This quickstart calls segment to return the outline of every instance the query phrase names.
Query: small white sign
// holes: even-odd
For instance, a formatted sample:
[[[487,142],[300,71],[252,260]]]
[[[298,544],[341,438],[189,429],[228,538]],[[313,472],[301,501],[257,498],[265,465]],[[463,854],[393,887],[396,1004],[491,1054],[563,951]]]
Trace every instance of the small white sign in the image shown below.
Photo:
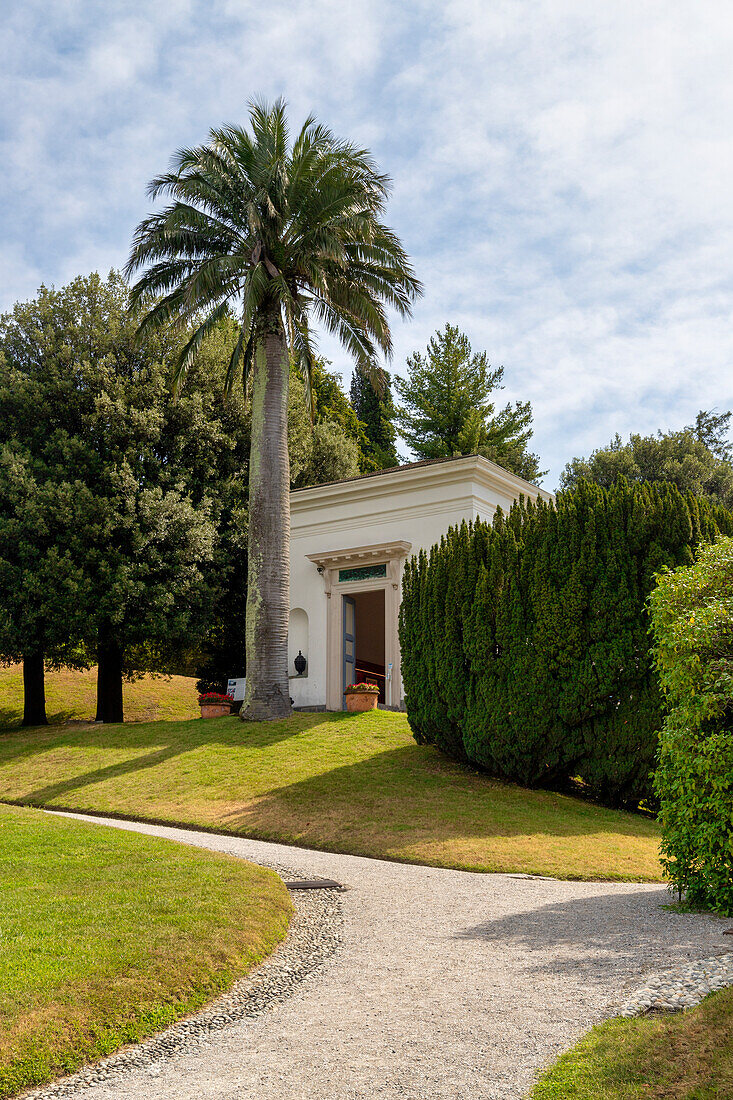
[[[230,678],[227,683],[227,694],[232,695],[235,702],[243,701],[245,696],[246,677],[242,677],[240,678]]]

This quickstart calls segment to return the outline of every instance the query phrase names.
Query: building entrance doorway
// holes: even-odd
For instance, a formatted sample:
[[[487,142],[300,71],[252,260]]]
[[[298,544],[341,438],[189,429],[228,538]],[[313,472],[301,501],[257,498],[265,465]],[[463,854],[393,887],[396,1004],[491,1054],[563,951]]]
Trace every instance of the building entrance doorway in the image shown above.
[[[379,689],[379,703],[386,704],[385,627],[385,591],[382,589],[343,595],[343,688],[350,683],[366,682],[375,684]]]
[[[325,643],[326,708],[334,711],[344,709],[344,686],[362,679],[369,680],[379,688],[379,703],[398,710],[403,705],[398,627],[402,570],[405,559],[411,548],[410,542],[400,541],[310,554],[305,557],[316,566],[323,579],[326,606]],[[313,659],[309,664],[314,673],[317,667]]]

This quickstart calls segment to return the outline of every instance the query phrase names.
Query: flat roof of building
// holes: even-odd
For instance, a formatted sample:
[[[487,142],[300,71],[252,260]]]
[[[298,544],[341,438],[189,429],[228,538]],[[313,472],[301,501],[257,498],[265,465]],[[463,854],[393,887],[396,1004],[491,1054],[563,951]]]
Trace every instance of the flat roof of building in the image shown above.
[[[396,473],[405,470],[409,470],[443,464],[463,461],[480,459],[504,475],[524,484],[543,495],[549,497],[549,492],[509,471],[483,456],[475,453],[464,455],[457,455],[411,462],[341,479],[298,488],[290,490],[292,495],[326,487],[354,482]]]

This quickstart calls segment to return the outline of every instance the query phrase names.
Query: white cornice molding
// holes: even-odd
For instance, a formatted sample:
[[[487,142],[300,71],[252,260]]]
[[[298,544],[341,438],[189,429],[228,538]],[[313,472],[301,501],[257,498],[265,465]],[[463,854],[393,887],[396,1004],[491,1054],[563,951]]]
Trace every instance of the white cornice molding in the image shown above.
[[[532,499],[539,497],[550,501],[552,495],[481,456],[473,455],[437,463],[403,467],[383,473],[356,479],[329,483],[291,492],[291,513],[294,517],[315,507],[331,506],[346,502],[353,504],[439,484],[448,487],[457,483],[470,481],[486,490],[505,493],[513,500],[523,495]]]

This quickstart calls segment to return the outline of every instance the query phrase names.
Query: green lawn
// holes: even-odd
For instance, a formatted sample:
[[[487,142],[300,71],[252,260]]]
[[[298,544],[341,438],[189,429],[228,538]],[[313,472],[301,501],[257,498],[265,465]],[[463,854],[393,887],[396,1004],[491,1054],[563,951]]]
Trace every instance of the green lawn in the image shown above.
[[[232,858],[143,835],[52,817],[39,811],[0,806],[0,1094],[3,1098],[67,1072],[164,1027],[210,1000],[267,955],[285,934],[291,909],[286,889],[274,873]]]
[[[659,880],[658,829],[650,819],[602,808],[575,798],[498,783],[444,758],[434,748],[415,744],[403,714],[372,712],[363,715],[299,714],[284,722],[249,725],[236,718],[10,731],[0,736],[0,800],[126,815],[142,819],[186,824],[326,849],[427,864],[486,871],[521,871],[570,878]]]
[[[531,1100],[730,1100],[733,1094],[733,992],[732,988],[709,997],[696,1009],[672,1016],[609,1021],[593,1029],[570,1051],[563,1055],[542,1078],[531,1094]]]
[[[123,683],[124,714],[126,721],[149,721],[159,719],[173,720],[195,718],[199,713],[194,678],[179,676],[155,678],[147,675],[136,681]],[[47,717],[52,724],[83,720],[93,721],[96,710],[96,667],[86,671],[74,671],[66,669],[56,672],[47,672],[45,678]],[[21,725],[23,712],[22,666],[18,664],[0,668],[0,730]]]

